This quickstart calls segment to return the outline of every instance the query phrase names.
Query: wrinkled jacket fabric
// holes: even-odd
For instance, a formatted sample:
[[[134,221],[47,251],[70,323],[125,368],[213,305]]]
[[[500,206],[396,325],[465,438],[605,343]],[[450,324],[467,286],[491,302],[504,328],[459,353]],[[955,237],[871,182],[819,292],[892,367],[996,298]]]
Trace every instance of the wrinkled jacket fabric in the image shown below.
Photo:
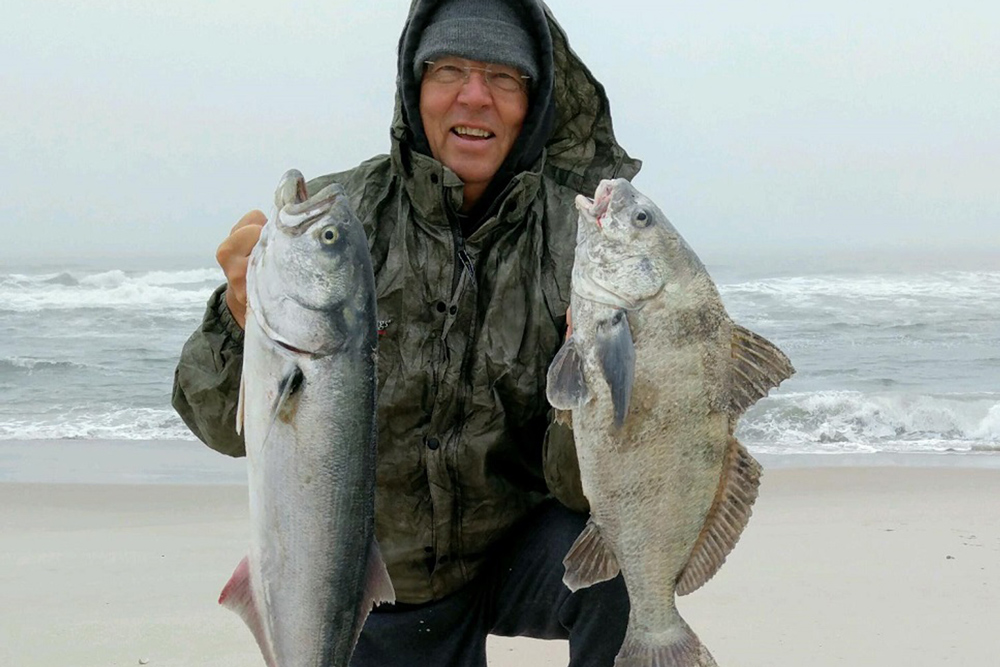
[[[375,530],[400,602],[419,603],[445,596],[471,581],[495,541],[550,492],[571,508],[586,510],[570,431],[550,422],[545,392],[546,370],[564,337],[576,233],[575,194],[592,194],[601,178],[633,177],[641,165],[616,144],[604,90],[570,49],[564,33],[546,8],[554,47],[556,128],[535,168],[517,175],[494,214],[466,239],[446,212],[461,207],[464,186],[455,174],[434,159],[412,151],[397,101],[390,154],[376,157],[351,170],[318,178],[309,184],[310,194],[335,181],[343,185],[366,230],[376,276],[380,329],[378,357],[378,453]],[[194,433],[211,448],[233,456],[245,455],[243,441],[234,428],[242,361],[242,332],[225,306],[224,285],[212,295],[202,325],[185,344],[175,375],[173,405]]]

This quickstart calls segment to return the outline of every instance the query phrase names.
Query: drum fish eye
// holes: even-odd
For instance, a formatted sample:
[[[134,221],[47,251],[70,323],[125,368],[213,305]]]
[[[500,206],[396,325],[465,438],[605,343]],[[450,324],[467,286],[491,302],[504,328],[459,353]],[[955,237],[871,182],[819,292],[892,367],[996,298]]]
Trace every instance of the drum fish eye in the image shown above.
[[[634,218],[634,222],[635,226],[642,228],[648,227],[652,222],[652,216],[644,209],[639,209]]]
[[[328,245],[332,245],[339,239],[339,231],[334,226],[329,226],[321,230],[320,234],[320,238],[323,244]]]

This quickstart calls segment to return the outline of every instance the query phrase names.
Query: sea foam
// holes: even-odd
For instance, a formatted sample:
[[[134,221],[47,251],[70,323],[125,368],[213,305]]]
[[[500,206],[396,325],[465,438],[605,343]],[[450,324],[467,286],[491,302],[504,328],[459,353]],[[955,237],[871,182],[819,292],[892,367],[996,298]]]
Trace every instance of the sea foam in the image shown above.
[[[203,307],[208,294],[213,287],[225,281],[220,269],[205,269],[172,272],[158,271],[133,274],[118,270],[76,276],[69,273],[31,275],[9,274],[0,276],[0,311],[19,312],[35,312],[46,310],[101,309],[131,309],[155,311],[195,309]]]
[[[970,451],[1000,444],[1000,394],[981,393],[971,394],[926,395],[899,393],[864,393],[856,391],[821,391],[779,394],[763,400],[748,411],[741,421],[737,434],[745,443],[767,453],[934,452],[954,450]]]

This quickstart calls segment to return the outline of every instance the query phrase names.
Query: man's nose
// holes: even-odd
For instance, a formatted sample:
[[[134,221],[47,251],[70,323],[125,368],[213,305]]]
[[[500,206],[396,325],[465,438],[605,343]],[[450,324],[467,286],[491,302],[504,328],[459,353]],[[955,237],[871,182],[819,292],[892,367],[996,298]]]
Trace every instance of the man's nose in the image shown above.
[[[463,103],[475,106],[484,106],[492,103],[492,93],[486,81],[484,72],[474,70],[470,72],[469,77],[463,84],[460,90],[458,99]]]

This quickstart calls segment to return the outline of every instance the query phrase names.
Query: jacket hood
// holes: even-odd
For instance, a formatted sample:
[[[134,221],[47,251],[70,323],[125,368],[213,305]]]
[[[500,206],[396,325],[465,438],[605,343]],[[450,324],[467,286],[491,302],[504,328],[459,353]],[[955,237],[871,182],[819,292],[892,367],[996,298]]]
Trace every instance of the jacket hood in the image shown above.
[[[536,27],[533,35],[539,48],[540,74],[532,89],[528,114],[518,139],[483,199],[490,204],[515,176],[536,166],[544,154],[543,171],[559,183],[583,193],[593,192],[601,179],[619,177],[630,179],[638,172],[641,162],[629,156],[614,138],[609,105],[604,89],[569,46],[567,37],[547,6],[536,0],[520,0],[531,25]],[[397,85],[396,106],[392,128],[393,154],[406,174],[410,174],[415,155],[431,156],[419,114],[419,84],[413,73],[413,58],[419,44],[421,35],[442,0],[413,0],[399,41],[397,65]]]

